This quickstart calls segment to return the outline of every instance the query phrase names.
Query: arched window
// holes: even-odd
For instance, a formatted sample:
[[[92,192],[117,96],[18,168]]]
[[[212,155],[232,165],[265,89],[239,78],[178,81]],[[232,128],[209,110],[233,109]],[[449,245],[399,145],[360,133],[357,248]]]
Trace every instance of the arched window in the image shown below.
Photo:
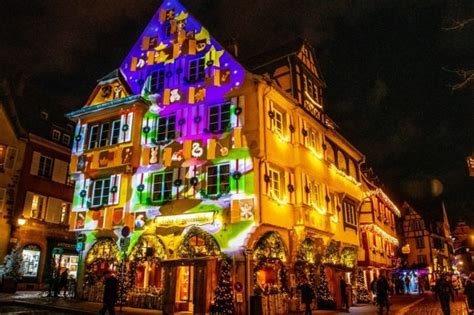
[[[258,260],[258,259],[262,257],[271,258],[275,258],[280,260],[284,262],[286,261],[287,257],[285,246],[283,241],[281,237],[278,233],[274,232],[267,232],[258,240],[255,246],[254,254],[254,258]]]
[[[355,179],[357,180],[357,172],[355,164],[353,160],[351,159],[349,159],[349,175]]]
[[[189,230],[185,236],[182,243],[178,249],[177,255],[182,258],[189,258],[211,256],[218,256],[220,253],[220,248],[217,242],[213,236],[207,232],[193,225]]]
[[[333,148],[331,144],[330,143],[326,143],[326,160],[334,164],[335,164],[335,153]]]
[[[338,169],[342,171],[347,173],[347,168],[346,159],[342,151],[339,150],[337,154],[337,165]]]

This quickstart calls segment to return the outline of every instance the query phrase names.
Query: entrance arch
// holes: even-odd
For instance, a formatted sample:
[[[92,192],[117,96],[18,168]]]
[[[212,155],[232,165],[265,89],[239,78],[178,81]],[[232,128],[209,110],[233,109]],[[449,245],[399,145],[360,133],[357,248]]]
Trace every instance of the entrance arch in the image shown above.
[[[220,255],[221,250],[215,238],[209,233],[198,227],[192,226],[186,234],[181,244],[178,249],[177,254],[178,258],[195,258],[211,256],[216,256]]]

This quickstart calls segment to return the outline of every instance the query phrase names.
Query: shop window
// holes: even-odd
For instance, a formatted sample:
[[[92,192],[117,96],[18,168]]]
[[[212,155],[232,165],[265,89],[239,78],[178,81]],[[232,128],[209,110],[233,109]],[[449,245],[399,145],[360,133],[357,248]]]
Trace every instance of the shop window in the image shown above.
[[[102,179],[98,179],[93,182],[92,199],[92,207],[96,207],[109,204],[110,182],[110,178],[104,178]]]
[[[67,134],[63,134],[62,138],[62,142],[67,145],[69,145],[71,141],[71,136]]]
[[[189,74],[188,78],[190,82],[195,82],[204,80],[205,74],[205,58],[203,57],[198,59],[190,60],[188,64],[188,74]]]
[[[269,175],[270,179],[269,188],[271,195],[280,199],[282,198],[283,192],[282,186],[283,182],[283,177],[282,172],[273,168],[269,168]]]
[[[61,137],[61,132],[59,130],[55,129],[53,129],[52,132],[52,139],[56,141],[60,141]]]
[[[152,201],[165,201],[170,199],[172,195],[173,176],[173,172],[166,172],[162,173],[158,173],[153,175],[153,182]]]
[[[353,202],[346,200],[343,201],[344,221],[345,223],[350,225],[357,226],[356,209],[355,205]]]
[[[55,263],[55,266],[59,266],[61,272],[62,272],[66,269],[69,269],[68,276],[73,278],[74,279],[78,278],[77,277],[78,263],[78,255],[64,254],[54,254],[53,259]]]
[[[158,126],[157,131],[157,141],[171,140],[175,138],[176,126],[176,118],[175,114],[167,117],[160,117],[157,122]]]
[[[39,161],[39,166],[37,175],[43,177],[47,178],[51,178],[53,166],[53,161],[51,158],[44,156],[41,155]]]
[[[6,198],[6,189],[4,188],[0,188],[0,213],[2,213],[4,209]]]
[[[424,237],[416,237],[416,248],[425,248],[424,239]]]
[[[223,131],[229,128],[230,124],[230,103],[225,103],[225,104],[214,106],[209,107],[209,114],[208,118],[209,124],[209,131],[214,132],[219,131]]]
[[[207,167],[207,195],[227,194],[230,190],[229,180],[230,174],[230,164],[221,164],[219,165],[211,166]]]
[[[31,210],[31,218],[39,219],[43,219],[46,205],[46,197],[40,195],[34,194],[32,199]]]
[[[36,245],[28,245],[23,248],[22,253],[22,273],[23,277],[37,277],[39,268],[41,252],[40,247]]]
[[[164,88],[165,78],[165,69],[160,69],[152,72],[149,77],[149,91],[152,93],[157,93],[162,92]]]

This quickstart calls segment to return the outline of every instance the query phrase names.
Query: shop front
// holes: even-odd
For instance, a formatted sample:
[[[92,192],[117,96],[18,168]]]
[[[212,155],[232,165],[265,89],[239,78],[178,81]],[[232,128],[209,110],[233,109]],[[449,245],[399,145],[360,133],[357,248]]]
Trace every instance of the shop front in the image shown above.
[[[40,265],[41,259],[43,254],[40,246],[35,244],[29,244],[22,247],[22,263],[21,267],[22,275],[22,282],[37,282],[40,272]]]
[[[61,240],[50,238],[47,242],[47,249],[46,258],[45,271],[43,275],[43,281],[47,281],[53,274],[53,272],[60,274],[67,269],[68,271],[68,278],[77,279],[78,264],[79,258],[78,254],[76,250],[76,245],[72,242],[68,242]]]

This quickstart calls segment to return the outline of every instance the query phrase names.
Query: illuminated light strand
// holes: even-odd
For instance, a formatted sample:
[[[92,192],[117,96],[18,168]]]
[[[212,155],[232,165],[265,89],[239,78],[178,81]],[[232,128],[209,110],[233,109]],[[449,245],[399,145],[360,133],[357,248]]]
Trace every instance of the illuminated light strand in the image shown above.
[[[308,148],[317,158],[321,160],[323,159],[323,155],[319,152],[314,149],[313,147],[308,147]]]
[[[398,208],[383,191],[382,189],[378,188],[377,189],[366,192],[363,193],[364,198],[372,197],[372,196],[376,195],[382,199],[384,203],[386,203],[391,210],[399,217],[401,217],[401,212]]]
[[[290,137],[288,136],[283,135],[280,131],[276,130],[274,131],[275,133],[282,142],[289,143],[290,141]]]
[[[312,103],[321,109],[323,108],[321,104],[320,104],[315,100],[314,100],[312,96],[311,97],[307,91],[305,91],[305,95],[310,101]]]
[[[368,224],[363,226],[363,229],[372,231],[378,234],[388,241],[397,246],[399,245],[399,243],[398,239],[389,234],[377,225],[373,224]]]
[[[310,204],[312,208],[318,212],[318,213],[322,215],[326,215],[327,213],[327,209],[319,206],[317,205],[312,201],[311,200],[311,204]]]
[[[284,198],[282,199],[275,195],[274,191],[272,190],[270,190],[271,195],[272,199],[273,199],[280,205],[286,205],[288,201],[287,202],[287,198],[286,196],[282,197]]]
[[[338,174],[345,178],[354,184],[358,186],[361,186],[361,183],[357,181],[354,177],[351,176],[346,174],[345,172],[340,170],[333,164],[331,164],[331,168]]]

